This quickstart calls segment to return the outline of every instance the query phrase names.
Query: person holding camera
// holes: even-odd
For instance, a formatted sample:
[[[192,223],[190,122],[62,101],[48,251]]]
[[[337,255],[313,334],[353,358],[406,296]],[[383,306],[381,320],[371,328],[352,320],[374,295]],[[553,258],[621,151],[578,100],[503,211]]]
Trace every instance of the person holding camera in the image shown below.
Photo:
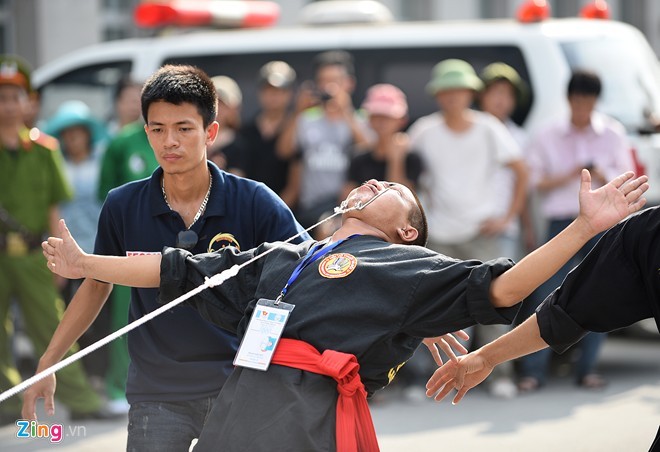
[[[530,170],[531,187],[538,192],[541,213],[547,224],[547,241],[557,235],[576,218],[579,210],[574,194],[579,188],[581,170],[586,167],[592,175],[595,187],[602,186],[615,174],[634,169],[630,145],[627,140],[624,126],[614,119],[594,110],[601,91],[601,81],[598,75],[590,71],[579,70],[572,73],[566,92],[571,116],[549,124],[533,137],[526,153]],[[576,364],[576,383],[581,387],[589,389],[600,389],[606,385],[606,381],[594,371],[605,333],[590,333],[580,341],[581,352]],[[548,348],[521,359],[519,389],[522,393],[534,391],[544,385],[551,355]],[[521,311],[522,319],[534,313],[536,307],[556,288],[560,285],[570,270],[587,255],[601,236],[597,236],[591,240],[563,267],[534,293]]]
[[[332,209],[340,200],[343,186],[353,150],[367,144],[369,135],[367,123],[356,115],[351,96],[355,86],[353,57],[345,51],[335,50],[321,53],[313,59],[314,82],[303,82],[299,90],[294,111],[283,130],[276,147],[278,156],[283,159],[298,157],[290,173],[290,184],[297,207],[295,212],[298,220],[305,228],[317,222],[323,213]]]

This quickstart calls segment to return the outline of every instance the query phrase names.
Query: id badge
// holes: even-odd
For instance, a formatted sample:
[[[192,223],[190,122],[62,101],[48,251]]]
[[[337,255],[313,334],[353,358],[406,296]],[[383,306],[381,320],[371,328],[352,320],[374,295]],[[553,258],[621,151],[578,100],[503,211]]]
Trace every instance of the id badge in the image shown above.
[[[265,371],[267,370],[289,316],[295,306],[281,301],[276,304],[275,300],[259,299],[256,305],[246,331],[233,362],[234,365]]]

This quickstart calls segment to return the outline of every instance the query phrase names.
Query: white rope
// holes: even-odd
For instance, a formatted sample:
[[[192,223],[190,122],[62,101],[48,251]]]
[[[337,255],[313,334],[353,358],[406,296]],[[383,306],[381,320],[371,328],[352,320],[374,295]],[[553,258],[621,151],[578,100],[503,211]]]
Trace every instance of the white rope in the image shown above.
[[[19,384],[0,394],[0,403],[28,388],[32,385],[91,353],[110,342],[178,305],[208,288],[219,286],[227,280],[237,275],[240,269],[260,259],[276,249],[329,220],[338,215],[354,210],[362,210],[382,194],[390,189],[386,188],[363,205],[359,201],[355,206],[348,208],[345,200],[340,207],[334,208],[334,213],[328,217],[316,223],[308,228],[240,265],[235,265],[209,278],[205,278],[205,283],[162,306],[103,338],[33,376]]]
[[[12,396],[26,389],[30,386],[47,377],[105,345],[113,340],[134,329],[191,297],[206,289],[207,285],[201,285],[185,294],[136,320],[113,333],[77,352],[65,359],[42,371],[10,389],[0,394],[0,403]],[[224,272],[232,270],[231,268]]]

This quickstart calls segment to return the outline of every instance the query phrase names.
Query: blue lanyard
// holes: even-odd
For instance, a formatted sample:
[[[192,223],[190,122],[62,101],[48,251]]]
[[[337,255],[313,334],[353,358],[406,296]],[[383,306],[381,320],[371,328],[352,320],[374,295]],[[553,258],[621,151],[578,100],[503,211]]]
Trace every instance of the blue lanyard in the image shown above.
[[[276,303],[280,302],[287,292],[289,288],[298,277],[303,270],[309,265],[316,261],[330,252],[345,241],[359,234],[354,234],[345,239],[342,239],[333,243],[327,247],[320,243],[310,249],[305,257],[296,267],[289,278],[286,284],[277,298]]]

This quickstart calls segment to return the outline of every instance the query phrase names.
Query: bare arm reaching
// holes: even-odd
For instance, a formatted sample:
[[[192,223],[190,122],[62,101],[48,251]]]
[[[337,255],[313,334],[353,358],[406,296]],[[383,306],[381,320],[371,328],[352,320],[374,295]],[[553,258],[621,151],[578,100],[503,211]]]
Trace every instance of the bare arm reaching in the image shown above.
[[[496,365],[540,350],[549,346],[541,337],[536,315],[533,315],[518,327],[494,341],[467,355],[449,361],[441,367],[437,369],[427,384],[427,395],[438,401],[443,400],[454,388],[458,390],[451,403],[456,404],[463,398],[468,391],[483,382],[490,374]]]
[[[61,238],[49,237],[47,241],[42,243],[43,253],[48,261],[48,267],[52,272],[70,279],[87,278],[133,287],[147,288],[152,287],[158,287],[160,282],[160,269],[161,255],[151,255],[124,257],[95,255],[83,252],[71,235],[64,221],[60,220],[59,226]]]
[[[589,171],[585,169],[582,173],[582,181],[579,195],[580,205],[580,215],[567,228],[550,241],[525,257],[512,268],[495,279],[491,286],[491,299],[494,306],[501,307],[509,306],[525,298],[542,283],[555,273],[590,239],[611,227],[631,214],[641,209],[647,201],[641,196],[649,188],[646,175],[633,180],[634,172],[624,173],[597,190],[591,190],[591,179]]]

